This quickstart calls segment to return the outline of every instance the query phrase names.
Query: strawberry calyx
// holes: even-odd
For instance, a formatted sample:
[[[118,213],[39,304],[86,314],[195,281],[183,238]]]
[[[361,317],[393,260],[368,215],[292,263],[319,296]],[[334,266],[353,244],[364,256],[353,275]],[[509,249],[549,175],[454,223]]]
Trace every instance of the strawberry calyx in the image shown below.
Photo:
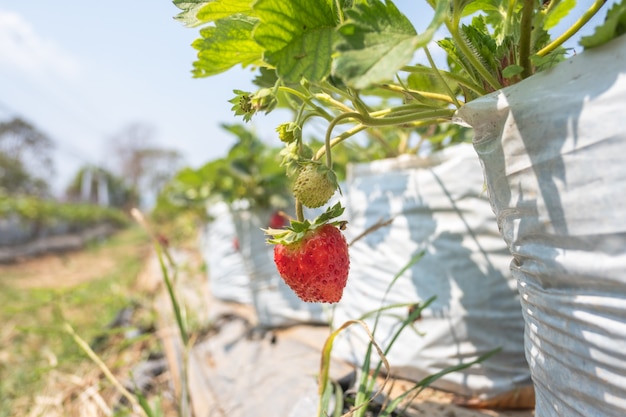
[[[263,230],[270,238],[266,241],[271,244],[291,245],[300,241],[311,231],[319,228],[326,224],[330,224],[337,227],[343,231],[347,222],[338,220],[330,221],[342,215],[345,209],[338,203],[333,206],[328,208],[325,212],[320,215],[311,222],[307,219],[301,221],[291,220],[290,225],[281,229],[276,229],[268,228]]]

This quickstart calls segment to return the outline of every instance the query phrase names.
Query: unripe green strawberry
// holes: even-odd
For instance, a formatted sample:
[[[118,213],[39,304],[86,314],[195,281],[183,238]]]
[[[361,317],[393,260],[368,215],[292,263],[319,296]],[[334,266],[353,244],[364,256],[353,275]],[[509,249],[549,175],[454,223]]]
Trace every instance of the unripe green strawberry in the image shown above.
[[[292,190],[295,197],[305,206],[311,208],[315,208],[320,207],[328,202],[338,187],[337,180],[334,172],[324,165],[314,163],[310,163],[303,166],[298,174]]]
[[[315,302],[334,303],[340,301],[347,281],[349,269],[349,262],[348,245],[341,231],[334,225],[328,223],[306,232],[303,238],[292,243],[284,244],[276,244],[274,251],[274,261],[281,276],[287,284],[296,294],[299,298],[306,302]]]

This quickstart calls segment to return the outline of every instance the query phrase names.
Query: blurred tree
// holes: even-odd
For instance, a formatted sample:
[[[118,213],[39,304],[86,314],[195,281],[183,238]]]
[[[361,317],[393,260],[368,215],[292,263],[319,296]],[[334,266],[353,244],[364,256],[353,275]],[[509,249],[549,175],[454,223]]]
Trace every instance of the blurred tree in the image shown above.
[[[154,128],[140,123],[134,123],[127,126],[111,139],[112,150],[114,154],[112,169],[113,173],[122,178],[130,189],[136,200],[131,202],[133,205],[152,206],[159,192],[164,186],[184,164],[182,155],[176,150],[162,148],[154,143]]]
[[[10,194],[25,194],[41,196],[49,196],[49,184],[46,178],[50,178],[54,173],[54,169],[51,154],[54,146],[52,140],[29,123],[19,118],[14,118],[10,121],[0,123],[0,188]]]
[[[131,189],[121,178],[114,175],[108,170],[98,167],[87,165],[79,169],[66,190],[66,197],[71,201],[79,201],[121,208],[128,208],[136,199]]]

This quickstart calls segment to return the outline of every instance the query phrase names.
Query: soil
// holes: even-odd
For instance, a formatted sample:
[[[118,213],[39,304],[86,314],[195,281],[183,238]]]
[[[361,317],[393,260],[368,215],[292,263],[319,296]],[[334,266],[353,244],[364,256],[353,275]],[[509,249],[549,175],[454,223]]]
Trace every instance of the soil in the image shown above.
[[[115,269],[117,260],[117,254],[133,252],[139,257],[146,258],[146,245],[143,246],[120,246],[109,251],[106,256],[102,256],[102,251],[97,247],[89,249],[56,254],[48,254],[37,257],[23,259],[11,264],[0,264],[0,276],[13,281],[12,285],[21,288],[67,288],[84,283],[107,274]]]

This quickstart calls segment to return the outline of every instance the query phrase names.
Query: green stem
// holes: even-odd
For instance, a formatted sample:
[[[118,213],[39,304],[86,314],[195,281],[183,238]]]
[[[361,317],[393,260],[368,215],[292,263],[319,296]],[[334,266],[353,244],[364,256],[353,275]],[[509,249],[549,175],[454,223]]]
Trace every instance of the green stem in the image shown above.
[[[516,0],[508,0],[508,5],[506,13],[506,17],[503,28],[503,33],[506,37],[506,35],[511,35],[513,26],[514,9],[516,4]]]
[[[430,65],[434,70],[437,77],[442,82],[446,89],[451,100],[450,103],[454,104],[458,108],[462,107],[461,106],[454,93],[448,84],[443,77],[436,65],[431,55],[427,46],[425,46],[424,49],[425,53]]]
[[[386,126],[399,125],[423,120],[445,118],[449,118],[454,114],[454,110],[448,109],[441,109],[439,110],[433,110],[415,113],[394,117],[395,116],[388,117],[372,118],[368,117],[363,120],[362,123],[370,126]]]
[[[157,243],[155,247],[164,282],[170,299],[179,331],[183,346],[187,346],[189,341],[189,337],[183,318],[180,305],[176,296],[171,279],[170,279],[168,270],[163,259],[163,252],[168,253],[162,249],[161,245]]]
[[[346,111],[352,111],[354,110],[343,103],[337,100],[328,94],[326,93],[319,93],[314,95],[314,98],[322,102],[330,104],[340,109],[345,112]]]
[[[458,104],[457,100],[451,96],[424,91],[414,90],[410,89],[406,89],[400,86],[393,84],[384,84],[379,86],[384,89],[405,94],[413,94],[422,96],[427,98],[436,100],[443,101],[450,104]],[[457,106],[460,107],[460,105]]]
[[[545,56],[559,47],[579,31],[602,7],[605,4],[606,0],[596,0],[588,10],[566,31],[560,36],[536,53],[541,57]]]
[[[332,169],[332,152],[330,152],[331,146],[331,137],[332,131],[336,125],[344,119],[353,118],[358,120],[362,118],[361,114],[356,112],[349,112],[347,113],[343,113],[339,115],[334,119],[330,123],[326,131],[325,138],[325,148],[329,150],[326,154],[326,164],[329,169]]]
[[[494,90],[499,90],[501,86],[497,79],[489,72],[475,55],[474,53],[468,45],[465,37],[460,34],[457,27],[453,27],[450,23],[447,24],[449,31],[455,41],[457,46],[465,56],[472,66]]]
[[[317,85],[320,89],[326,92],[331,92],[336,94],[341,97],[345,98],[347,100],[351,100],[352,98],[350,94],[346,91],[336,87],[331,84],[327,81],[321,85]]]
[[[454,81],[463,86],[471,90],[481,96],[486,94],[486,90],[480,86],[465,78],[460,75],[441,70],[436,71],[445,79],[450,81]],[[431,68],[423,66],[404,66],[401,70],[406,72],[417,73],[423,73],[432,74],[434,70]]]
[[[365,125],[360,124],[342,133],[334,138],[330,142],[330,146],[328,149],[330,149],[338,144],[360,132],[368,128],[369,127]],[[325,154],[327,148],[326,145],[324,147],[320,148],[313,159],[318,160],[322,158]]]
[[[521,74],[522,78],[526,78],[532,75],[532,68],[530,58],[530,50],[532,26],[534,0],[524,0],[520,25],[519,58],[519,64],[523,69]]]
[[[299,222],[303,222],[305,218],[304,215],[303,205],[300,201],[296,199],[296,204],[295,202],[296,208],[296,217]]]
[[[389,126],[407,124],[417,122],[424,122],[435,119],[442,119],[451,117],[454,113],[454,110],[448,109],[433,110],[418,112],[407,112],[401,116],[381,117],[372,117],[394,114],[394,109],[386,109],[386,110],[375,112],[369,115],[363,115],[357,112],[343,113],[336,117],[329,125],[326,131],[324,147],[319,150],[313,159],[318,161],[322,156],[326,155],[328,167],[332,167],[332,157],[329,158],[329,150],[340,142],[369,127],[380,126]],[[331,140],[332,131],[336,125],[345,119],[351,119],[359,120],[360,124]],[[413,105],[401,106],[406,109]]]
[[[290,87],[284,86],[280,86],[277,90],[282,91],[290,94],[296,96],[302,100],[310,103],[310,98],[304,94],[297,90]]]
[[[79,336],[68,322],[64,322],[64,330],[72,337],[74,341],[82,350],[100,369],[104,375],[115,388],[129,403],[133,411],[142,410],[144,415],[148,415],[148,412],[140,405],[135,396],[126,389],[113,374],[107,366],[97,354],[92,349],[86,341]]]

